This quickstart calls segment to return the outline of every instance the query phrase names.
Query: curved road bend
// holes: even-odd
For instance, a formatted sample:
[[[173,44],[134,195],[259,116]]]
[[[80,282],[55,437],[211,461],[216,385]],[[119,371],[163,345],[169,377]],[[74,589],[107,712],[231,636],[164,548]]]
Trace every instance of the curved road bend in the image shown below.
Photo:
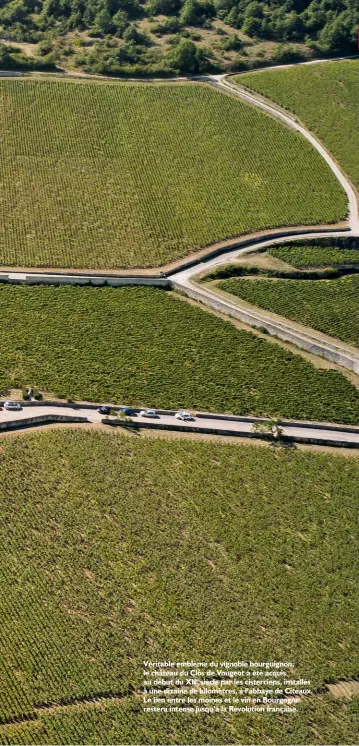
[[[259,241],[251,246],[240,249],[236,249],[211,260],[201,262],[196,265],[168,276],[173,288],[213,309],[235,318],[239,319],[248,325],[258,328],[264,327],[271,333],[282,339],[292,343],[303,349],[311,351],[349,369],[359,373],[359,352],[339,340],[330,337],[308,327],[295,324],[285,317],[269,314],[263,309],[241,303],[240,297],[231,299],[202,284],[193,282],[196,275],[202,272],[207,273],[221,266],[236,260],[239,256],[249,252],[293,240],[321,237],[326,234],[319,232],[301,236],[295,235],[273,240]],[[338,231],[329,235],[339,237],[351,234]]]
[[[195,420],[188,423],[176,420],[173,413],[166,413],[160,414],[155,418],[140,417],[138,413],[133,419],[144,427],[150,423],[166,425],[172,430],[187,429],[191,432],[191,427],[195,427],[197,431],[215,430],[226,435],[231,434],[245,437],[253,431],[253,421],[249,418],[238,419],[220,415],[207,416],[201,413],[200,417],[195,414]],[[4,409],[0,410],[0,423],[13,422],[19,423],[17,430],[21,428],[21,421],[30,418],[36,418],[46,415],[62,415],[86,418],[89,423],[101,424],[103,417],[97,410],[98,405],[83,407],[79,405],[46,405],[46,403],[40,405],[24,403],[22,410],[12,412]],[[325,425],[320,424],[309,427],[307,422],[297,422],[292,424],[288,422],[283,426],[283,434],[294,439],[313,439],[328,445],[328,441],[334,445],[341,443],[347,443],[354,447],[359,447],[359,427],[353,428],[337,425]]]

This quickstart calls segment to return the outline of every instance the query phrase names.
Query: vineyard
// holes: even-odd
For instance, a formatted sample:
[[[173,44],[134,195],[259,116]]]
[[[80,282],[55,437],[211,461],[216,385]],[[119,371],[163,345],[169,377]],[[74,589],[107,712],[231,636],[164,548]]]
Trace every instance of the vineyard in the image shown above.
[[[4,329],[0,355],[0,391],[29,384],[63,398],[109,401],[166,408],[190,408],[219,412],[224,411],[244,414],[277,415],[297,418],[357,423],[359,419],[359,393],[341,373],[333,370],[318,370],[301,357],[249,332],[237,329],[231,324],[163,290],[140,287],[107,288],[26,286],[0,285],[0,312]]]
[[[297,268],[304,268],[327,267],[345,265],[359,265],[359,249],[344,249],[332,247],[308,246],[288,245],[270,249],[267,253],[276,258],[288,264]]]
[[[293,112],[318,136],[351,179],[355,186],[359,188],[359,59],[324,63],[316,65],[292,67],[285,69],[257,72],[238,77],[237,81],[248,88],[266,96],[270,99]]]
[[[3,439],[1,449],[0,496],[0,573],[1,595],[0,657],[2,668],[0,694],[0,743],[5,744],[115,743],[119,744],[180,743],[222,744],[259,742],[265,744],[339,743],[339,733],[354,744],[358,703],[334,701],[327,693],[306,698],[295,715],[222,714],[218,716],[142,713],[141,691],[143,660],[188,660],[189,649],[193,660],[217,660],[292,661],[296,677],[311,678],[315,690],[323,687],[326,681],[354,677],[358,669],[357,641],[358,597],[353,552],[358,533],[357,510],[358,459],[251,446],[130,436],[67,428]]]
[[[339,279],[319,280],[286,280],[268,279],[252,280],[230,279],[219,283],[220,288],[247,301],[252,304],[281,315],[349,343],[359,346],[359,275],[350,275]]]
[[[119,268],[159,266],[218,240],[273,226],[335,222],[345,218],[347,213],[346,195],[325,162],[303,138],[254,108],[200,84],[174,85],[135,85],[3,80],[0,84],[0,186],[0,261],[3,265],[40,267]]]
[[[271,746],[274,737],[276,745],[315,743],[314,738],[320,734],[322,744],[340,743],[344,738],[347,744],[356,742],[359,700],[336,701],[329,695],[320,694],[304,701],[295,716],[295,726],[293,731],[293,716],[268,714],[261,718],[242,713],[240,719],[234,716],[216,715],[205,716],[188,714],[184,717],[173,713],[143,713],[139,700],[119,702],[104,702],[73,708],[69,707],[55,711],[41,711],[33,722],[0,727],[0,743],[12,745],[47,744],[53,745],[60,744],[133,744],[147,746],[152,743],[179,744],[183,739],[192,744],[226,745],[232,743],[234,737],[244,743],[259,739],[261,744]]]

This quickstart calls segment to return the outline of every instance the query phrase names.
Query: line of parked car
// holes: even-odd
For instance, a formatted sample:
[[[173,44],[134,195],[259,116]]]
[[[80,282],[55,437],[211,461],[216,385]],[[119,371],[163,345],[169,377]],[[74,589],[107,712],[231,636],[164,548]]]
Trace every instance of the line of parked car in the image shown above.
[[[194,416],[190,413],[185,411],[178,411],[174,416],[177,420],[188,421],[193,421],[195,420]],[[144,409],[139,412],[139,417],[158,418],[160,416],[155,409]],[[117,411],[118,413],[122,413],[126,416],[137,416],[137,413],[133,409],[126,407],[120,407]],[[99,413],[105,415],[109,415],[115,408],[108,406],[101,406],[98,410]]]
[[[107,406],[100,406],[97,411],[103,415],[110,415],[112,411],[117,410],[115,411],[129,417],[137,416],[137,412],[133,409],[128,407],[122,407],[118,408]],[[180,411],[175,413],[174,417],[178,420],[187,421],[194,421],[195,419],[191,413],[184,411]],[[22,410],[22,406],[20,402],[9,401],[5,401],[3,407],[9,411],[17,411]],[[160,416],[155,409],[144,409],[139,412],[139,417],[158,418]]]

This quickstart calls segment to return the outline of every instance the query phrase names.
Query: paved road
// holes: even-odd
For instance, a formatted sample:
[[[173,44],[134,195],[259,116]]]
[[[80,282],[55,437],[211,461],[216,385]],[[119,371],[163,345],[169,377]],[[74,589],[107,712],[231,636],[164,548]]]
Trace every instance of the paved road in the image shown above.
[[[294,235],[283,238],[264,241],[260,239],[248,247],[233,250],[211,260],[200,262],[194,266],[168,276],[173,288],[214,309],[256,328],[265,328],[271,333],[284,340],[289,341],[301,348],[337,363],[348,369],[359,373],[359,351],[339,340],[330,337],[310,328],[296,324],[283,317],[270,314],[264,310],[241,302],[240,298],[231,299],[216,292],[215,288],[210,289],[204,285],[195,282],[195,277],[202,272],[210,272],[222,265],[230,264],[243,254],[293,240],[299,240],[322,237],[325,233],[319,231],[302,236]],[[348,235],[348,232],[337,231],[329,235],[338,237]]]
[[[190,432],[193,427],[200,431],[216,430],[220,434],[230,434],[246,436],[253,432],[253,419],[244,417],[240,419],[222,415],[214,415],[210,417],[202,413],[194,413],[194,420],[188,423],[176,419],[173,413],[166,412],[154,418],[140,417],[138,413],[133,417],[133,421],[144,425],[153,424],[170,426],[173,430],[187,428]],[[97,405],[90,407],[63,405],[56,406],[45,403],[41,405],[24,403],[21,411],[13,412],[0,408],[0,423],[17,422],[21,428],[21,421],[30,418],[36,418],[43,415],[61,415],[87,418],[88,422],[100,424],[104,418],[97,410]],[[329,442],[335,444],[339,442],[348,443],[359,447],[359,428],[348,428],[338,425],[316,425],[309,426],[309,423],[293,423],[286,422],[283,426],[283,434],[294,439],[314,439],[318,441]]]

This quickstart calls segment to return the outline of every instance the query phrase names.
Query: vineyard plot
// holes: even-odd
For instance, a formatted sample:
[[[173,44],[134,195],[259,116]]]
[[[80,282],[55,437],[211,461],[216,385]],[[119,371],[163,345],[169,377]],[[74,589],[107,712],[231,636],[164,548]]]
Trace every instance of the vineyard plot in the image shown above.
[[[94,268],[121,268],[159,266],[216,241],[261,229],[284,225],[332,223],[344,219],[348,212],[346,195],[323,159],[303,138],[254,108],[200,84],[172,85],[129,85],[109,83],[3,80],[0,85],[0,264],[16,266]]]
[[[247,301],[252,304],[286,317],[346,342],[359,346],[359,275],[349,275],[338,279],[318,280],[267,279],[253,280],[230,279],[219,283],[220,288]]]
[[[2,439],[0,483],[0,657],[1,661],[0,722],[19,721],[16,725],[0,726],[0,743],[172,743],[224,744],[256,741],[268,744],[268,727],[277,744],[299,743],[293,732],[293,717],[257,717],[250,712],[218,717],[142,714],[140,695],[144,660],[189,660],[213,660],[213,650],[218,660],[291,661],[297,678],[311,679],[314,690],[322,691],[326,681],[354,677],[358,669],[357,638],[358,601],[356,564],[352,562],[358,533],[357,512],[358,459],[265,447],[129,436],[95,430],[63,429]],[[355,711],[348,702],[346,708],[322,694],[303,700],[295,717],[297,731],[309,744],[314,722],[320,743],[334,743],[338,721],[354,743]],[[88,703],[76,707],[70,703],[101,698],[117,697],[117,702]]]
[[[359,392],[342,374],[334,370],[318,370],[301,357],[247,331],[237,329],[230,323],[160,289],[137,287],[110,288],[25,286],[0,286],[0,314],[7,333],[3,336],[0,352],[0,390],[31,385],[64,398],[117,402],[132,405],[171,408],[191,408],[207,411],[265,415],[359,423]]]
[[[326,246],[289,245],[291,244],[270,249],[267,253],[272,256],[283,261],[296,268],[313,268],[352,265],[352,266],[359,265],[359,243],[357,248],[347,249],[338,247]]]
[[[359,189],[359,59],[336,61],[312,65],[300,65],[284,69],[257,72],[235,78],[239,84],[263,95],[294,113],[319,137],[352,180],[354,185]]]

